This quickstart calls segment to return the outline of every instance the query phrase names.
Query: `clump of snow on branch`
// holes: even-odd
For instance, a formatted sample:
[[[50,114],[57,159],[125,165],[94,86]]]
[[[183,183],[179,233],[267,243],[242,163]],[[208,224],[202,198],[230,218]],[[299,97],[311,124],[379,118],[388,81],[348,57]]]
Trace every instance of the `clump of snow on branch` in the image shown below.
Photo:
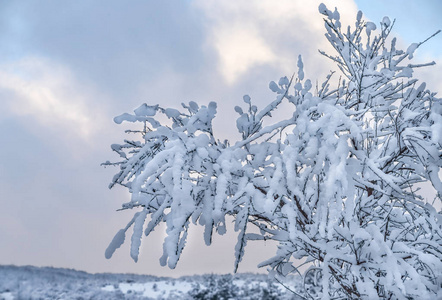
[[[207,106],[200,106],[194,102],[183,104],[181,110],[143,104],[132,113],[115,117],[115,123],[141,122],[140,139],[112,146],[112,150],[118,153],[123,161],[104,164],[120,166],[109,187],[122,184],[131,194],[131,201],[122,205],[124,209],[136,209],[135,217],[118,233],[105,252],[108,259],[124,241],[125,233],[133,226],[130,255],[137,262],[143,229],[146,236],[162,221],[167,227],[160,263],[174,269],[185,246],[190,223],[203,225],[205,244],[210,245],[214,233],[226,233],[226,216],[234,216],[234,229],[239,235],[234,251],[236,272],[249,240],[276,240],[279,244],[276,255],[262,263],[278,281],[290,274],[299,273],[303,264],[310,268],[303,275],[316,277],[317,292],[310,298],[327,299],[404,299],[409,298],[434,299],[441,295],[442,273],[442,217],[435,207],[440,206],[442,185],[439,174],[442,166],[442,101],[423,84],[412,78],[414,69],[434,64],[408,64],[422,43],[411,44],[406,51],[396,49],[396,39],[388,38],[394,24],[386,16],[379,25],[362,20],[362,12],[358,13],[354,29],[341,29],[339,12],[321,4],[318,11],[325,16],[326,37],[336,51],[335,55],[319,52],[335,62],[341,73],[336,87],[331,87],[332,73],[314,90],[310,79],[304,79],[304,65],[299,56],[297,74],[270,83],[269,88],[277,95],[266,107],[258,108],[247,94],[242,103],[234,108],[238,116],[236,126],[243,139],[235,142],[220,141],[213,136],[212,121],[216,114],[216,104],[212,102]],[[293,117],[272,122],[272,114],[284,100],[293,106]],[[425,201],[417,186],[423,183],[437,195],[434,202]],[[249,232],[249,227],[259,228],[259,234]]]

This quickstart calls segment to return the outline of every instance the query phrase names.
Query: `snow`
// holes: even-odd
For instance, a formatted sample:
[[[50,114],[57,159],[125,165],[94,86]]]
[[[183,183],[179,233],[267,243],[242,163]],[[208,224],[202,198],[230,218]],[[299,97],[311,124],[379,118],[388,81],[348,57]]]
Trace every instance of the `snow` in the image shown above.
[[[375,30],[376,30],[376,24],[372,22],[367,22],[366,25],[366,32],[369,37],[371,33],[371,32]]]
[[[382,21],[382,23],[385,27],[389,27],[391,25],[391,21],[390,21],[389,17],[385,16]]]
[[[297,67],[298,65],[298,76],[299,80],[303,81],[302,80],[304,79],[304,73],[303,69],[304,65],[303,64],[301,55],[299,55],[298,58]]]
[[[413,69],[408,67],[404,67],[401,72],[400,72],[395,76],[398,77],[402,77],[411,78],[413,73]]]
[[[139,249],[141,245],[141,239],[143,232],[143,227],[148,213],[148,209],[143,209],[143,211],[137,213],[135,218],[134,225],[133,234],[131,240],[131,247],[130,254],[134,261],[136,262],[138,261]]]
[[[237,106],[235,106],[234,109],[239,115],[242,115],[244,113],[241,107]]]
[[[361,20],[363,14],[362,11],[358,11],[357,16],[357,22],[359,23]]]
[[[114,121],[116,124],[120,124],[124,121],[134,122],[138,119],[136,117],[127,113],[125,113],[123,114],[118,116],[114,118]]]
[[[111,258],[116,249],[118,249],[124,243],[125,237],[125,232],[127,232],[123,229],[122,229],[118,231],[109,245],[105,252],[105,256],[107,259]]]
[[[419,46],[419,44],[417,43],[413,43],[407,48],[406,53],[407,55],[408,53],[408,58],[411,59],[413,58],[414,53]]]
[[[171,108],[167,108],[165,111],[165,113],[167,116],[167,117],[171,118],[175,118],[180,116],[180,112],[176,109]]]
[[[277,84],[273,81],[272,80],[269,84],[269,89],[274,92],[280,92],[281,90]]]
[[[145,103],[141,105],[141,106],[134,110],[135,115],[138,116],[154,116],[156,113],[158,109],[159,105],[150,106]]]
[[[156,298],[163,298],[167,299],[172,294],[178,294],[176,293],[184,294],[188,293],[192,288],[192,284],[188,282],[178,281],[179,282],[161,281],[154,281],[156,282],[140,283],[120,283],[118,286],[119,290],[124,294],[128,294],[130,291],[137,292],[144,297]],[[102,288],[105,289],[106,287]]]
[[[321,3],[318,8],[319,12],[324,15],[329,17],[333,15],[331,11],[327,9],[326,5],[323,3]]]
[[[255,274],[217,275],[203,275],[187,276],[176,279],[143,275],[101,273],[103,274],[89,274],[84,272],[67,269],[25,266],[26,267],[6,266],[0,266],[0,300],[41,299],[95,299],[99,300],[116,299],[170,299],[177,300],[184,299],[188,300],[194,299],[196,295],[212,294],[213,299],[222,299],[228,293],[236,299],[263,299],[263,295],[271,293],[278,299],[293,299],[293,295],[280,284],[270,282],[267,276]],[[301,288],[299,279],[294,278],[290,284],[291,288],[297,290]]]
[[[10,292],[3,292],[5,293],[0,293],[0,299],[3,300],[14,300],[14,297],[12,293]]]

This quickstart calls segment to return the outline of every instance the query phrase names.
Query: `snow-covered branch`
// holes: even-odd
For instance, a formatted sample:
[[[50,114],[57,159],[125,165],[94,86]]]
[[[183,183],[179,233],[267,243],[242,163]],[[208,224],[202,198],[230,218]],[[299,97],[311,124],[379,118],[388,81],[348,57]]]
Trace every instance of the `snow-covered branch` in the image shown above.
[[[307,264],[311,267],[303,276],[317,276],[318,299],[402,299],[411,298],[434,299],[440,296],[442,272],[442,215],[418,193],[418,185],[424,185],[435,194],[440,209],[442,186],[440,175],[442,164],[442,101],[413,78],[413,69],[434,64],[405,64],[404,60],[410,60],[419,44],[412,44],[406,51],[396,50],[396,40],[388,38],[394,23],[386,17],[382,20],[379,34],[374,23],[362,21],[362,13],[358,13],[355,28],[342,33],[339,13],[321,4],[319,10],[325,17],[326,37],[336,51],[335,55],[320,52],[335,62],[343,75],[336,88],[330,89],[330,74],[315,94],[310,80],[304,78],[303,63],[299,56],[297,74],[270,83],[269,87],[277,97],[260,111],[247,94],[243,99],[247,108],[234,107],[239,116],[236,125],[243,138],[235,142],[221,142],[213,135],[212,122],[216,113],[216,103],[200,106],[193,102],[182,105],[186,111],[143,104],[132,113],[115,117],[115,123],[141,122],[140,139],[111,147],[123,161],[104,164],[120,166],[109,187],[119,184],[128,188],[132,199],[122,207],[137,209],[134,217],[125,228],[119,231],[105,253],[108,259],[123,242],[127,231],[133,225],[131,256],[137,262],[143,229],[147,236],[161,221],[167,225],[161,264],[175,267],[185,246],[190,223],[205,226],[204,238],[207,245],[211,244],[213,233],[225,234],[226,216],[234,216],[238,239],[235,249],[235,272],[243,256],[248,241],[273,240],[279,243],[276,255],[259,265],[269,267],[278,278],[294,273],[302,273],[300,268]],[[279,109],[284,100],[294,107],[291,118],[271,122],[272,112]],[[249,225],[256,227],[259,233],[248,233]],[[264,117],[271,124],[264,126]],[[167,125],[159,121],[169,119]],[[275,134],[284,131],[285,136]],[[309,294],[307,286],[303,294]]]

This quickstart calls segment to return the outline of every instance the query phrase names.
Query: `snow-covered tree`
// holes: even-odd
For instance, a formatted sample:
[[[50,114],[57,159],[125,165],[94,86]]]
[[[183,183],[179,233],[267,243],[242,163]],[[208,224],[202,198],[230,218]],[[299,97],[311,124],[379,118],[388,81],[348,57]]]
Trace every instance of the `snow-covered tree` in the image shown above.
[[[239,293],[239,289],[233,282],[233,276],[229,274],[217,276],[212,274],[206,277],[205,286],[202,287],[198,282],[194,287],[189,293],[192,299],[199,300],[221,300],[238,299]]]
[[[166,223],[167,231],[160,263],[174,269],[185,246],[190,223],[204,226],[204,241],[210,246],[214,232],[223,235],[226,231],[226,216],[233,216],[238,239],[235,249],[235,272],[243,256],[247,242],[251,240],[273,240],[279,243],[276,255],[259,265],[278,278],[298,273],[306,267],[306,284],[314,277],[318,288],[315,293],[301,292],[309,298],[334,299],[435,299],[441,297],[442,271],[442,218],[440,210],[442,187],[440,172],[442,164],[442,101],[412,77],[414,69],[434,64],[409,64],[415,51],[422,43],[411,44],[405,52],[396,48],[396,39],[388,37],[395,23],[384,17],[378,30],[375,24],[362,20],[362,12],[358,13],[354,28],[342,29],[338,11],[331,11],[321,4],[318,9],[325,17],[326,37],[335,50],[335,54],[320,53],[334,61],[342,74],[337,78],[328,76],[323,84],[315,87],[310,80],[304,79],[303,64],[299,56],[297,75],[270,83],[269,87],[277,95],[266,107],[258,108],[247,95],[243,98],[246,108],[234,107],[239,116],[236,125],[243,138],[237,142],[220,141],[213,135],[212,122],[216,113],[216,104],[212,102],[203,107],[193,102],[182,104],[183,110],[143,104],[132,113],[115,117],[115,123],[138,122],[144,126],[138,131],[140,139],[112,145],[112,149],[120,155],[123,161],[104,165],[117,165],[120,169],[109,186],[121,185],[128,188],[132,198],[122,208],[138,210],[127,226],[118,232],[105,252],[108,259],[124,241],[127,230],[133,226],[130,255],[137,262],[143,231],[147,237],[160,222]],[[284,101],[292,105],[292,117],[272,122],[272,114]],[[423,186],[426,195],[435,194],[434,201],[427,201],[419,190]],[[249,226],[259,229],[251,232]]]

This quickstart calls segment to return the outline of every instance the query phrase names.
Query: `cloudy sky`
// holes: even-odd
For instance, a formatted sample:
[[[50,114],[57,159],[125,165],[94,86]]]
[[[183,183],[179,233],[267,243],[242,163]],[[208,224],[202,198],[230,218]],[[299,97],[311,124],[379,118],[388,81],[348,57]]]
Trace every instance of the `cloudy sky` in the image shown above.
[[[294,73],[298,54],[303,55],[306,77],[321,81],[333,66],[317,53],[317,49],[330,50],[325,40],[322,18],[317,9],[320,1],[285,0],[277,1],[266,0],[114,1],[12,1],[0,0],[0,159],[0,264],[32,265],[74,268],[91,272],[130,272],[170,276],[176,276],[199,273],[224,273],[233,271],[235,237],[228,235],[216,239],[211,247],[205,247],[199,228],[192,231],[178,267],[173,271],[160,266],[158,260],[161,255],[163,233],[160,229],[144,241],[139,261],[135,263],[130,259],[128,244],[118,250],[110,261],[104,258],[104,251],[116,232],[127,224],[132,212],[115,212],[130,197],[124,189],[106,189],[116,169],[100,167],[101,162],[119,159],[111,150],[109,144],[122,142],[125,127],[111,122],[114,116],[131,111],[142,103],[179,107],[181,102],[195,101],[199,103],[218,102],[218,114],[215,131],[221,137],[236,138],[234,123],[231,117],[234,105],[247,93],[261,106],[274,97],[268,89],[268,82]],[[413,42],[420,42],[442,27],[442,2],[436,0],[342,1],[324,1],[329,8],[338,7],[343,23],[353,25],[357,10],[362,10],[366,18],[377,23],[386,15],[396,19],[395,32],[404,48]],[[437,61],[438,65],[417,74],[432,90],[442,92],[442,34],[431,40],[417,51],[417,62]],[[275,245],[249,243],[240,272],[257,271],[256,265],[273,254]]]

